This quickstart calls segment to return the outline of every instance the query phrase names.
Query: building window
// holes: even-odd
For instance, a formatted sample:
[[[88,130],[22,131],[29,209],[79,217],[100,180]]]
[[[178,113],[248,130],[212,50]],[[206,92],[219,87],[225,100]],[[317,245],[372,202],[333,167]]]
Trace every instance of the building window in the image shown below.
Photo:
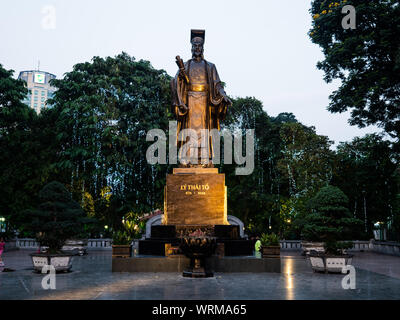
[[[41,91],[41,95],[44,96],[45,95],[45,91]]]
[[[38,95],[38,90],[34,90],[34,94],[37,95]]]

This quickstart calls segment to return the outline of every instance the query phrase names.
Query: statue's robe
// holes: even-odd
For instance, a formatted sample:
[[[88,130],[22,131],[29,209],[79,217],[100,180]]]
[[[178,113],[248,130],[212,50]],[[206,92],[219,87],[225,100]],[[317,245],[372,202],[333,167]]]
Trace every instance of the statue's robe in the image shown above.
[[[171,82],[172,96],[172,112],[176,117],[178,122],[178,139],[177,143],[179,150],[185,142],[179,141],[179,135],[182,129],[194,129],[198,135],[198,145],[200,148],[201,140],[200,129],[206,129],[210,130],[215,129],[220,130],[220,121],[225,120],[228,105],[223,99],[226,94],[224,90],[217,71],[215,65],[203,59],[199,62],[192,59],[188,61],[184,64],[186,73],[190,81],[189,86],[180,75],[179,70],[176,76]],[[211,163],[212,155],[212,137],[208,134],[203,142],[203,147],[207,149],[202,151],[208,155],[208,162]],[[200,158],[202,152],[199,147],[198,152],[198,158]],[[186,106],[188,110],[183,110],[178,106]]]

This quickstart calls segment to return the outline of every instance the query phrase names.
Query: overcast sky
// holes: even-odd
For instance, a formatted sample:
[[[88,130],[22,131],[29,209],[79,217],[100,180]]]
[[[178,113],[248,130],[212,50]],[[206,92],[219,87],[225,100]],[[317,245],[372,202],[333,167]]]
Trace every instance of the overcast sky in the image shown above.
[[[293,112],[301,123],[315,126],[318,134],[326,135],[337,143],[380,130],[375,127],[361,129],[348,125],[349,114],[331,114],[326,110],[331,92],[338,88],[338,83],[326,84],[323,80],[323,73],[316,68],[316,63],[324,58],[320,48],[310,42],[307,33],[311,25],[310,0],[273,1],[269,0],[220,0],[184,1],[148,0],[144,1],[120,0],[16,0],[0,2],[0,63],[7,69],[16,70],[15,77],[20,71],[36,69],[40,59],[40,70],[56,74],[59,79],[77,63],[91,60],[93,56],[114,56],[123,51],[139,59],[149,60],[155,68],[166,70],[171,76],[176,74],[175,56],[179,55],[186,60],[190,57],[190,28],[206,29],[205,59],[216,64],[221,80],[227,83],[226,92],[233,97],[254,96],[263,102],[265,111],[273,117],[282,112]],[[55,19],[51,16],[54,8]]]

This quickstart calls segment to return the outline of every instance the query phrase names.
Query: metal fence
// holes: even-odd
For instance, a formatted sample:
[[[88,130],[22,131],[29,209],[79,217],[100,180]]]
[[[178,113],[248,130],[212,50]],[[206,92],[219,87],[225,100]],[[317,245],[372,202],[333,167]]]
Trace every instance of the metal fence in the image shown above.
[[[104,250],[111,249],[112,247],[112,239],[88,239],[86,248],[89,250]],[[34,240],[36,239],[30,239],[24,238],[22,239],[17,239],[16,242],[16,247],[22,249],[35,249],[39,248],[39,244]]]
[[[353,248],[352,248],[347,251],[371,251],[374,249],[373,242],[371,241],[362,241],[357,240],[353,241],[349,241],[349,242],[353,242]],[[302,250],[302,241],[300,240],[281,240],[280,242],[281,250]]]
[[[300,240],[282,240],[284,241],[280,241],[281,250],[301,250],[302,248],[302,244]]]
[[[112,239],[88,239],[88,241],[87,248],[90,249],[98,250],[107,249],[111,249],[112,247]]]

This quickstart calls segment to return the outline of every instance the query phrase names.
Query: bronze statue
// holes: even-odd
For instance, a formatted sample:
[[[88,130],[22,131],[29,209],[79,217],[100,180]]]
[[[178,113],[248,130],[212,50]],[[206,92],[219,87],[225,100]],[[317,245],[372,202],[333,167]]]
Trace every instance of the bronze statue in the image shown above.
[[[192,129],[197,133],[198,145],[196,159],[191,158],[193,148],[187,149],[186,162],[180,164],[184,166],[189,166],[212,167],[212,138],[210,134],[210,130],[215,129],[220,130],[220,122],[225,119],[227,111],[227,107],[233,105],[225,92],[216,69],[215,65],[205,60],[203,54],[204,50],[205,30],[191,30],[192,58],[185,63],[177,56],[177,63],[179,70],[176,76],[171,82],[173,104],[172,105],[172,112],[176,116],[178,123],[178,136],[183,129]],[[178,140],[178,148],[180,149],[184,142]],[[202,129],[209,129],[205,131],[201,135]],[[202,158],[202,162],[198,159]]]

